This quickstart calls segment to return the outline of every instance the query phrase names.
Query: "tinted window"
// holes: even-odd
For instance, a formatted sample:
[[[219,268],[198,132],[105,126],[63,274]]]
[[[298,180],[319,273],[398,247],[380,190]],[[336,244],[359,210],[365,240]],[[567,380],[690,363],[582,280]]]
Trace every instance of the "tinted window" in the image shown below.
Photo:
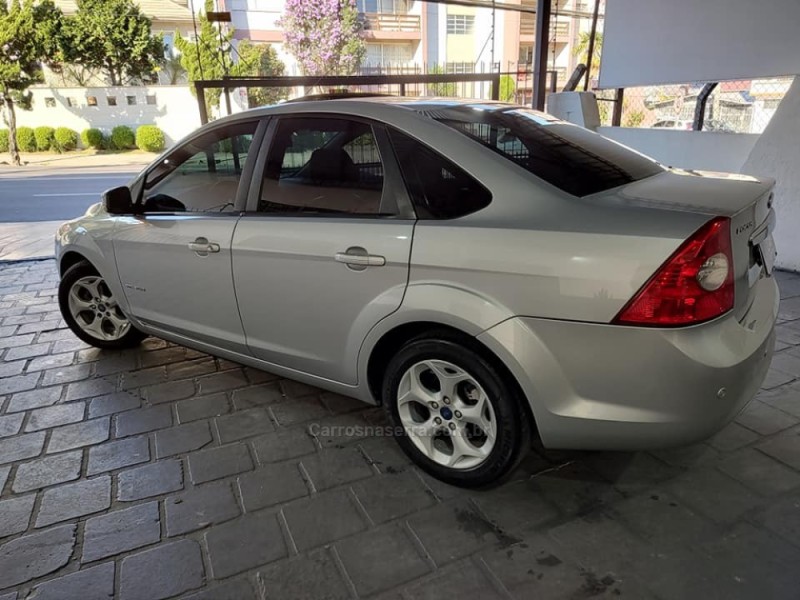
[[[419,218],[428,219],[448,219],[460,217],[486,207],[491,201],[491,193],[473,178],[450,161],[414,139],[395,130],[390,130],[390,137],[412,200]]]
[[[382,207],[384,181],[382,160],[372,127],[366,123],[344,119],[343,118],[283,118],[279,123],[269,151],[258,208],[262,212],[289,213],[315,213],[366,215],[393,214],[391,208]]]
[[[461,132],[518,164],[537,176],[570,194],[583,196],[609,189],[659,173],[663,169],[652,160],[584,128],[562,122],[529,109],[512,107],[499,108],[495,105],[459,105],[445,106],[419,106],[419,111]]]
[[[144,212],[224,212],[233,210],[239,182],[258,122],[236,124],[212,130],[176,149],[147,175],[144,196]]]

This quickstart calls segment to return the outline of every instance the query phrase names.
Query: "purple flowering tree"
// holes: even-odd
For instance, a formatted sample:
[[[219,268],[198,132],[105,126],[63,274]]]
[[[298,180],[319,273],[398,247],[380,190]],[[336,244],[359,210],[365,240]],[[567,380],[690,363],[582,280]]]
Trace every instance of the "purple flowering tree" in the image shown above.
[[[356,73],[366,55],[366,47],[362,34],[362,25],[359,20],[355,0],[286,0],[284,14],[278,23],[284,30],[286,49],[293,54],[304,74],[312,76],[319,75],[347,75]]]

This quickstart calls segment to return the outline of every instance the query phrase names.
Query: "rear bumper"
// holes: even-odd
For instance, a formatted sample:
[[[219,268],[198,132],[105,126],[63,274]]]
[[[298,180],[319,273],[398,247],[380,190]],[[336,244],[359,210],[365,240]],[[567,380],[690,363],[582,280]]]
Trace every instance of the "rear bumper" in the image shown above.
[[[705,439],[723,427],[754,397],[767,373],[774,346],[779,294],[774,278],[765,278],[756,283],[755,300],[745,316],[739,321],[732,314],[696,327],[677,329],[640,328],[516,317],[483,332],[478,338],[502,358],[520,383],[529,400],[544,446],[554,448],[631,450],[682,445]]]

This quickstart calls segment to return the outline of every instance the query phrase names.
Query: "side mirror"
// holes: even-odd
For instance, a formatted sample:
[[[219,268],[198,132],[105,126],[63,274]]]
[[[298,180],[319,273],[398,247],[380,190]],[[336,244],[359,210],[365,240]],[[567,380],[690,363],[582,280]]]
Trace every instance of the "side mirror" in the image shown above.
[[[130,189],[126,186],[121,186],[108,190],[102,194],[105,209],[109,214],[116,215],[133,214],[133,203]]]

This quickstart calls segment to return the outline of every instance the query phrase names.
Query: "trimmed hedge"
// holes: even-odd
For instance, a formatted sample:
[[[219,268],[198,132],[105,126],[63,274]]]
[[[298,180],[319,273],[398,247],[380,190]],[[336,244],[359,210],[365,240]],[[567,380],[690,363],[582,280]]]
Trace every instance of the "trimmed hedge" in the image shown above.
[[[121,150],[134,148],[136,142],[133,130],[129,127],[120,125],[113,128],[110,138],[111,144],[114,149]]]
[[[54,131],[55,148],[60,152],[64,152],[74,150],[77,148],[78,142],[78,133],[71,129],[64,127],[59,127]]]
[[[35,132],[31,127],[17,127],[17,141],[19,150],[25,152],[35,152],[37,148],[36,143]]]
[[[154,125],[144,125],[137,128],[136,133],[136,145],[140,150],[148,152],[159,152],[164,149],[165,141],[164,135],[161,129]]]
[[[54,128],[46,126],[41,126],[34,129],[37,150],[41,152],[55,149],[54,134]]]
[[[0,152],[8,152],[9,148],[9,131],[6,129],[0,129]]]
[[[94,128],[85,129],[81,134],[81,140],[84,147],[89,148],[102,149],[105,144],[105,137],[100,129]]]

